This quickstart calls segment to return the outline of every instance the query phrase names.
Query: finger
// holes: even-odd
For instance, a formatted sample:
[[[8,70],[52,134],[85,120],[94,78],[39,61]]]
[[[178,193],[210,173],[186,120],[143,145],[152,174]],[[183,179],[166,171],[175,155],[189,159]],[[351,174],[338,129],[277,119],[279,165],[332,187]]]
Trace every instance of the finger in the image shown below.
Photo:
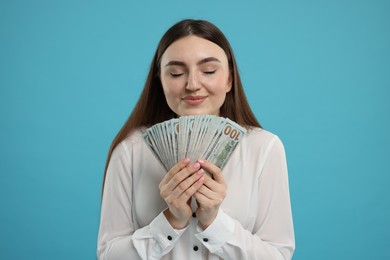
[[[191,175],[196,172],[200,169],[200,164],[196,162],[195,164],[189,166],[184,168],[173,176],[169,181],[167,184],[167,189],[172,190],[174,189],[186,179]]]
[[[215,192],[206,186],[204,182],[204,186],[203,184],[198,190],[196,194],[197,195],[201,195],[207,198],[208,199],[212,199],[216,197],[216,192]]]
[[[197,193],[199,193],[211,200],[217,200],[221,197],[225,197],[226,195],[226,189],[221,185],[216,185],[214,189],[208,187],[204,184],[203,186],[198,189]]]
[[[202,207],[207,204],[210,200],[209,198],[202,193],[198,191],[199,192],[196,192],[193,196],[196,200],[199,206]]]
[[[214,190],[213,187],[213,186],[218,185],[219,185],[218,181],[217,183],[216,180],[212,178],[212,174],[211,176],[207,174],[205,174],[205,178],[204,185]]]
[[[169,182],[178,172],[184,168],[189,165],[190,159],[188,158],[186,158],[180,161],[172,167],[164,177],[162,181],[161,180],[161,185],[163,185]]]
[[[205,180],[203,185],[199,189],[197,193],[203,194],[206,197],[211,200],[220,200],[220,199],[225,197],[227,192],[227,185],[219,183],[205,175]]]
[[[194,195],[194,197],[202,208],[208,208],[214,205],[220,205],[224,199],[225,198],[225,194],[223,193],[215,192],[202,185]]]
[[[193,196],[196,194],[200,187],[202,187],[204,180],[204,176],[201,176],[197,181],[192,184],[186,191],[182,193],[181,198],[186,201],[187,201]]]
[[[192,174],[200,169],[200,164],[196,163],[194,164],[186,167],[175,173],[175,175],[168,180],[168,178],[160,183],[159,187],[160,189],[160,193],[161,197],[165,199],[169,197],[176,188],[182,181],[186,179]],[[174,194],[176,195],[174,199],[175,199],[180,195],[179,191]]]
[[[198,161],[203,169],[204,169],[212,175],[213,179],[219,183],[225,183],[225,181],[222,175],[221,169],[219,168],[214,164],[206,160],[198,160]]]
[[[222,203],[222,198],[218,196],[218,194],[211,192],[201,192],[199,188],[198,190],[193,196],[196,200],[201,208],[209,208],[214,205]]]
[[[167,174],[168,178],[171,178],[180,171],[184,168],[188,166],[190,162],[190,159],[188,158],[186,158],[180,161],[171,168]]]
[[[176,199],[177,198],[178,198],[184,194],[183,198],[182,199],[186,201],[197,191],[201,185],[196,185],[194,186],[198,188],[195,190],[193,189],[194,185],[198,182],[204,183],[204,169],[200,169],[184,180],[179,183],[173,190],[171,193],[171,197]]]
[[[171,205],[175,208],[180,208],[189,202],[190,198],[197,192],[197,190],[203,185],[204,177],[202,176],[199,178],[194,182],[185,190],[180,193],[174,192],[171,193],[165,200],[170,208]],[[174,190],[178,192],[178,189]]]

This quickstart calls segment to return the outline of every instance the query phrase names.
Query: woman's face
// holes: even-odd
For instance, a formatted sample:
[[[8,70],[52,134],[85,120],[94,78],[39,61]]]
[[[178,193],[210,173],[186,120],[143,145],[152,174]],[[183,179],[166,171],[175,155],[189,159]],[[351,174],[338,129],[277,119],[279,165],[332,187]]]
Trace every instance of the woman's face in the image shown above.
[[[205,39],[195,36],[187,36],[172,43],[166,50],[162,56],[161,61],[161,71],[160,78],[167,103],[173,112],[180,116],[189,115],[199,115],[206,114],[219,115],[220,109],[225,100],[226,95],[231,89],[232,83],[232,79],[228,64],[227,57],[223,49],[214,43]]]

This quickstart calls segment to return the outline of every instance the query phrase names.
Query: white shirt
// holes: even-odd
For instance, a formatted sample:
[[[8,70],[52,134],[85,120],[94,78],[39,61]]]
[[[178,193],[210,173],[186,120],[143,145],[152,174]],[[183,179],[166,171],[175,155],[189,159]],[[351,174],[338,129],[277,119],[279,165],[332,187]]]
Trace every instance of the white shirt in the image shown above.
[[[101,212],[101,220],[98,241],[98,259],[171,259],[175,260],[210,259],[291,259],[295,246],[294,234],[290,202],[287,168],[283,144],[277,136],[265,130],[254,128],[247,133],[231,156],[222,172],[228,186],[227,194],[214,221],[207,229],[203,230],[198,226],[196,216],[191,219],[189,225],[181,231],[173,229],[162,212],[167,206],[159,193],[159,184],[166,172],[161,164],[143,141],[141,130],[135,132],[116,147],[110,159],[106,177]]]

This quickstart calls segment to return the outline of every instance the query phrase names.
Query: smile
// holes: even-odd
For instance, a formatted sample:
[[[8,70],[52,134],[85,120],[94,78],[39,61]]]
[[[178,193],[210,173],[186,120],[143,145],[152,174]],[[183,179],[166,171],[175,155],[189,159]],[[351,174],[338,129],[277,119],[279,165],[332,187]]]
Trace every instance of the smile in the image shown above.
[[[190,105],[197,105],[202,103],[207,97],[208,96],[187,96],[181,99],[187,104]]]

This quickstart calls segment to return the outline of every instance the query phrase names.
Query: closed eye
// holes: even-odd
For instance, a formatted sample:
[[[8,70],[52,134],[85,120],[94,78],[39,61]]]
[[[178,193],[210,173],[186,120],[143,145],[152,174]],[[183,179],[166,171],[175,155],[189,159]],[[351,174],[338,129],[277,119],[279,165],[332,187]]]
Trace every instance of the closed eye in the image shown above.
[[[215,73],[217,71],[215,70],[211,70],[209,71],[205,71],[202,73],[209,75],[211,75]]]
[[[171,77],[175,78],[179,77],[183,75],[183,73],[170,73]]]

